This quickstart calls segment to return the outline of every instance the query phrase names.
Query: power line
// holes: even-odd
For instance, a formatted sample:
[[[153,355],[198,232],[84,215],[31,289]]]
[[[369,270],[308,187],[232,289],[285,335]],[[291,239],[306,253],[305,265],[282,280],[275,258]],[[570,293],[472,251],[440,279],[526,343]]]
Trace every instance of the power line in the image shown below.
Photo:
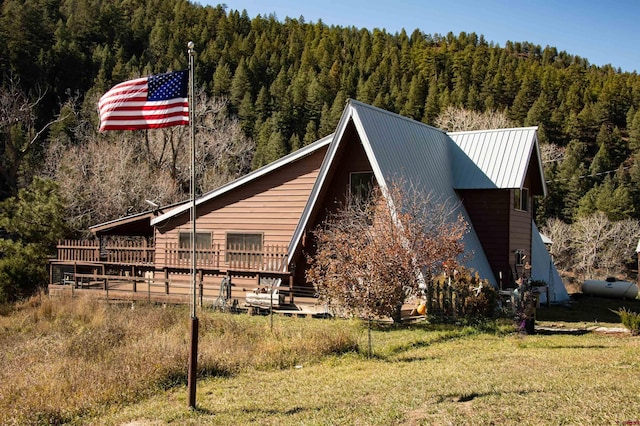
[[[626,170],[632,168],[629,166],[625,167],[624,167],[612,170],[605,171],[593,174],[578,176],[574,176],[570,178],[558,179],[548,180],[544,181],[547,183],[565,181],[569,181],[575,179],[579,179],[594,178],[598,176],[606,175],[617,172],[619,170]]]

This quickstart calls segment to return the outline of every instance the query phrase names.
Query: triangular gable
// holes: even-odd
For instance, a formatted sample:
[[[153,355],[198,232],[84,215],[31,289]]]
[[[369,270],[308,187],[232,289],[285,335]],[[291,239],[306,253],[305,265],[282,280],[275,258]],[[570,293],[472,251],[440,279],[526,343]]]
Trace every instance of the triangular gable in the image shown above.
[[[229,192],[237,188],[289,164],[309,155],[326,146],[332,141],[333,135],[329,135],[323,138],[289,154],[275,161],[241,177],[218,188],[203,195],[196,200],[196,206],[200,205]],[[185,203],[159,216],[151,221],[151,225],[155,225],[159,223],[189,211],[192,204],[186,201]]]
[[[455,188],[460,189],[511,189],[523,187],[528,173],[534,180],[531,190],[533,195],[546,195],[546,188],[537,136],[537,127],[501,129],[475,131],[455,132],[447,133],[460,149],[453,151],[453,167],[455,179]]]
[[[153,229],[150,225],[150,221],[154,215],[154,211],[146,211],[132,215],[96,225],[90,227],[89,229],[95,236],[106,235],[146,236],[153,236]]]
[[[153,236],[154,231],[150,221],[156,216],[163,213],[164,210],[172,209],[186,202],[186,201],[163,206],[159,206],[154,209],[134,214],[92,226],[88,229],[96,236],[107,235],[138,236]]]
[[[470,219],[453,187],[453,177],[449,147],[453,142],[443,131],[396,114],[349,99],[329,147],[310,197],[292,239],[288,253],[296,253],[311,216],[319,204],[319,198],[339,148],[344,139],[344,134],[349,123],[353,123],[373,171],[379,185],[386,187],[395,177],[399,177],[427,191],[431,191],[439,200],[456,203],[458,211],[470,225]],[[464,238],[466,252],[474,255],[465,265],[478,272],[480,276],[494,282],[494,277],[475,231],[471,228]]]

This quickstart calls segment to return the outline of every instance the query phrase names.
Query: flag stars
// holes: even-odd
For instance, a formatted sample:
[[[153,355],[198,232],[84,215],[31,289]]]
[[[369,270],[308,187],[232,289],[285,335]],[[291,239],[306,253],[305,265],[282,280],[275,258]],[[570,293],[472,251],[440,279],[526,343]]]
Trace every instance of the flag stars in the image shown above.
[[[187,71],[180,71],[178,72],[150,76],[148,80],[148,101],[159,101],[171,99],[178,97],[187,97]]]

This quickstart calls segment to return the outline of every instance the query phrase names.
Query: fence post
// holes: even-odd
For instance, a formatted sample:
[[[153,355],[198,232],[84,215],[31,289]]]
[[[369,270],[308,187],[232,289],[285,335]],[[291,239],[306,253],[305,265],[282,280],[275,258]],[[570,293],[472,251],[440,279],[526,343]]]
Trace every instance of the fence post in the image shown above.
[[[290,300],[290,304],[294,305],[294,290],[293,288],[294,284],[294,280],[293,273],[290,273],[289,278],[289,288]]]
[[[200,302],[200,307],[204,306],[203,305],[203,270],[199,270],[198,272],[199,282],[199,286],[200,298],[199,296]]]

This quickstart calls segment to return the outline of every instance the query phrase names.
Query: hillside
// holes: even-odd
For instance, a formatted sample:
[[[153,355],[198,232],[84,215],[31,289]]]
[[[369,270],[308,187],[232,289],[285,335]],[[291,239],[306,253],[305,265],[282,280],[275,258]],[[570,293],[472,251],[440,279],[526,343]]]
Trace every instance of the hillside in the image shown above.
[[[288,18],[281,21],[272,16],[248,17],[247,13],[220,6],[203,6],[184,0],[4,0],[0,15],[0,154],[0,228],[5,258],[21,255],[22,269],[8,265],[7,282],[52,254],[57,238],[82,236],[90,226],[149,209],[146,199],[162,206],[187,199],[189,187],[188,128],[178,126],[169,130],[98,133],[97,99],[117,83],[137,77],[187,68],[187,41],[196,42],[196,64],[198,141],[197,190],[201,194],[333,132],[348,97],[433,125],[447,121],[447,117],[499,117],[503,126],[538,126],[549,196],[535,201],[536,221],[545,232],[559,220],[559,236],[595,236],[593,220],[626,240],[596,241],[601,254],[605,245],[612,247],[617,261],[605,268],[618,272],[635,265],[634,251],[640,232],[640,75],[591,65],[588,59],[526,41],[511,41],[500,47],[473,33],[428,34],[418,30],[391,34],[383,30],[334,26]],[[578,259],[573,247],[560,247],[556,258]],[[46,280],[46,271],[41,267],[38,279],[29,278],[31,288]]]
[[[3,88],[13,79],[25,93],[34,94],[36,89],[46,91],[34,124],[45,122],[57,113],[58,104],[74,93],[95,124],[95,97],[125,79],[187,67],[186,41],[194,39],[198,53],[196,78],[210,96],[229,98],[228,114],[238,116],[243,132],[257,142],[252,164],[255,168],[333,131],[345,99],[351,97],[431,124],[449,106],[471,110],[504,112],[514,125],[537,125],[542,144],[553,144],[561,155],[546,165],[551,197],[541,204],[539,216],[571,220],[581,208],[585,212],[615,209],[592,200],[604,192],[616,195],[616,205],[629,205],[618,216],[639,217],[633,207],[640,198],[640,171],[635,158],[640,145],[640,76],[605,67],[591,66],[587,60],[550,47],[542,48],[532,42],[507,42],[504,47],[494,46],[478,34],[440,35],[421,32],[390,34],[380,30],[336,27],[287,18],[282,23],[271,16],[249,19],[245,12],[197,5],[183,0],[129,1],[102,2],[94,0],[26,1],[3,1],[0,23],[0,52]],[[12,182],[4,180],[0,189],[6,195]],[[43,159],[34,153],[33,163]],[[5,138],[9,129],[2,127]]]

